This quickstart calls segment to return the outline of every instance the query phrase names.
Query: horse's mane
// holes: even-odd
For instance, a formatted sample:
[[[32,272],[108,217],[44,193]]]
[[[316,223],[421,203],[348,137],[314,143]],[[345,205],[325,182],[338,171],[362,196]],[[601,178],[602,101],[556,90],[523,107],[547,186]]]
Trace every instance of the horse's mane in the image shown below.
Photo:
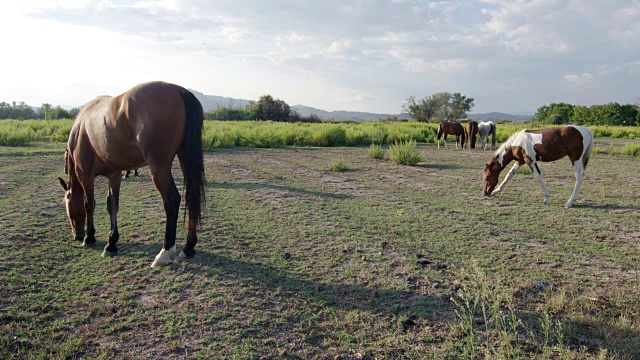
[[[522,130],[513,134],[498,148],[494,154],[494,157],[496,157],[503,153],[507,147],[513,146],[512,145],[517,135],[527,130]]]

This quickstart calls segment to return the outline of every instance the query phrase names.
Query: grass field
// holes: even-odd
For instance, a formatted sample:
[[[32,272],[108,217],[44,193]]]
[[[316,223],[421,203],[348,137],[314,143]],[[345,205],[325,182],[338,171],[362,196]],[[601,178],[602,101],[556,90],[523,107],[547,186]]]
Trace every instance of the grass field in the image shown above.
[[[441,358],[640,359],[640,188],[637,181],[640,158],[599,153],[590,162],[576,207],[564,209],[575,182],[568,159],[539,166],[551,193],[550,205],[544,206],[540,186],[525,167],[496,198],[482,197],[482,170],[490,152],[436,149],[433,145],[417,144],[423,160],[414,168],[369,158],[367,147],[336,148],[218,149],[205,154],[208,194],[196,257],[155,271],[149,266],[161,247],[164,225],[162,205],[145,168],[141,177],[124,180],[120,205],[120,256],[100,258],[109,231],[105,179],[98,178],[96,221],[98,243],[95,248],[83,248],[73,238],[61,201],[62,191],[56,179],[63,174],[63,143],[39,143],[20,148],[0,146],[0,358],[100,358],[356,359]],[[622,147],[634,140],[598,140],[596,147]],[[180,221],[178,246],[183,245],[187,230]],[[331,164],[340,159],[347,171],[330,171]]]

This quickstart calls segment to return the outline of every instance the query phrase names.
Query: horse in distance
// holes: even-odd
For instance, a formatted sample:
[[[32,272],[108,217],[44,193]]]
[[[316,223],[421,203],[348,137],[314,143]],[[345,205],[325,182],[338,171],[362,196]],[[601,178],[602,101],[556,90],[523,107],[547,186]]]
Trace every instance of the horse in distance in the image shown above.
[[[552,162],[567,156],[572,163],[576,179],[574,189],[571,196],[565,205],[566,208],[572,207],[577,198],[584,177],[585,169],[591,156],[593,145],[593,135],[590,130],[580,126],[572,125],[542,130],[523,130],[512,135],[495,153],[485,167],[483,193],[487,196],[494,195],[502,190],[508,181],[523,164],[527,164],[532,170],[541,187],[544,194],[544,205],[548,204],[549,198],[549,192],[546,187],[538,166],[538,162]],[[516,162],[496,189],[501,171],[512,161]]]
[[[487,149],[489,145],[489,136],[491,136],[491,150],[494,150],[496,145],[496,124],[491,121],[486,121],[478,123],[478,134],[481,139],[481,143],[483,150]]]
[[[469,149],[475,149],[478,131],[478,122],[477,122],[473,120],[469,120],[466,124],[465,128],[466,134],[468,141],[469,146],[468,144]]]
[[[205,179],[202,144],[203,108],[194,95],[183,87],[165,82],[150,82],[140,84],[117,96],[100,96],[86,104],[77,116],[70,133],[65,154],[67,179],[58,178],[65,193],[64,203],[76,240],[83,240],[83,246],[96,244],[94,221],[95,198],[94,193],[94,178],[99,175],[107,177],[109,181],[107,207],[112,228],[102,256],[116,255],[118,251],[116,244],[119,238],[117,219],[122,170],[132,170],[148,165],[152,180],[161,197],[166,216],[166,222],[163,248],[152,263],[152,267],[168,264],[175,251],[176,230],[181,196],[175,184],[171,171],[173,161],[177,154],[184,178],[186,205],[189,212],[188,233],[186,243],[179,256],[183,258],[194,256],[197,239],[197,227],[201,217],[201,207],[205,200]]]
[[[461,124],[457,122],[441,122],[438,127],[437,136],[438,149],[440,149],[440,140],[444,134],[444,137],[443,141],[446,149],[448,148],[446,143],[447,135],[454,135],[456,139],[456,150],[459,143],[463,149],[464,148],[465,140],[465,131]]]

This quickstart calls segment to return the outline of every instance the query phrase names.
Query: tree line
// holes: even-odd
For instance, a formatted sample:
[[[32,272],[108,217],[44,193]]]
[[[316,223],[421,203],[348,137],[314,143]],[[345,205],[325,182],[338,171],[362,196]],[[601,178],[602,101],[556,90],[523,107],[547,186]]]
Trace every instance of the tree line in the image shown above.
[[[614,102],[602,105],[593,105],[589,107],[580,105],[574,105],[560,102],[542,106],[537,111],[532,120],[540,123],[557,125],[564,124],[597,125],[640,126],[640,113],[638,110],[638,105],[626,104],[624,105]]]
[[[52,106],[51,104],[45,103],[38,108],[34,108],[22,102],[17,102],[13,101],[12,103],[0,102],[0,119],[16,119],[20,120],[33,119],[43,119],[47,120],[56,119],[65,119],[74,118],[80,110],[76,108],[69,110],[64,109],[60,106]]]

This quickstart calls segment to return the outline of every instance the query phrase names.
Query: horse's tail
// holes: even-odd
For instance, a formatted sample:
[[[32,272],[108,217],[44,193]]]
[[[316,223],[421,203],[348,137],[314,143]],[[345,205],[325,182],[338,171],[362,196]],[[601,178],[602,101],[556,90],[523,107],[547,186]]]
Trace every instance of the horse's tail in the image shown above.
[[[492,144],[492,148],[495,148],[496,144],[496,135],[497,131],[495,123],[491,122],[490,124],[491,126]]]
[[[594,140],[593,135],[590,131],[587,130],[590,135],[589,143],[586,150],[583,155],[582,158],[583,165],[583,169],[586,169],[592,153]]]
[[[443,134],[443,125],[441,122],[438,127],[437,135],[437,139],[439,140]]]
[[[200,220],[201,216],[201,208],[205,201],[205,189],[206,183],[203,158],[202,138],[202,134],[204,115],[202,106],[198,99],[188,90],[184,89],[179,92],[185,107],[185,130],[181,148],[182,162],[186,188],[186,203],[189,210],[189,215],[190,219]]]

